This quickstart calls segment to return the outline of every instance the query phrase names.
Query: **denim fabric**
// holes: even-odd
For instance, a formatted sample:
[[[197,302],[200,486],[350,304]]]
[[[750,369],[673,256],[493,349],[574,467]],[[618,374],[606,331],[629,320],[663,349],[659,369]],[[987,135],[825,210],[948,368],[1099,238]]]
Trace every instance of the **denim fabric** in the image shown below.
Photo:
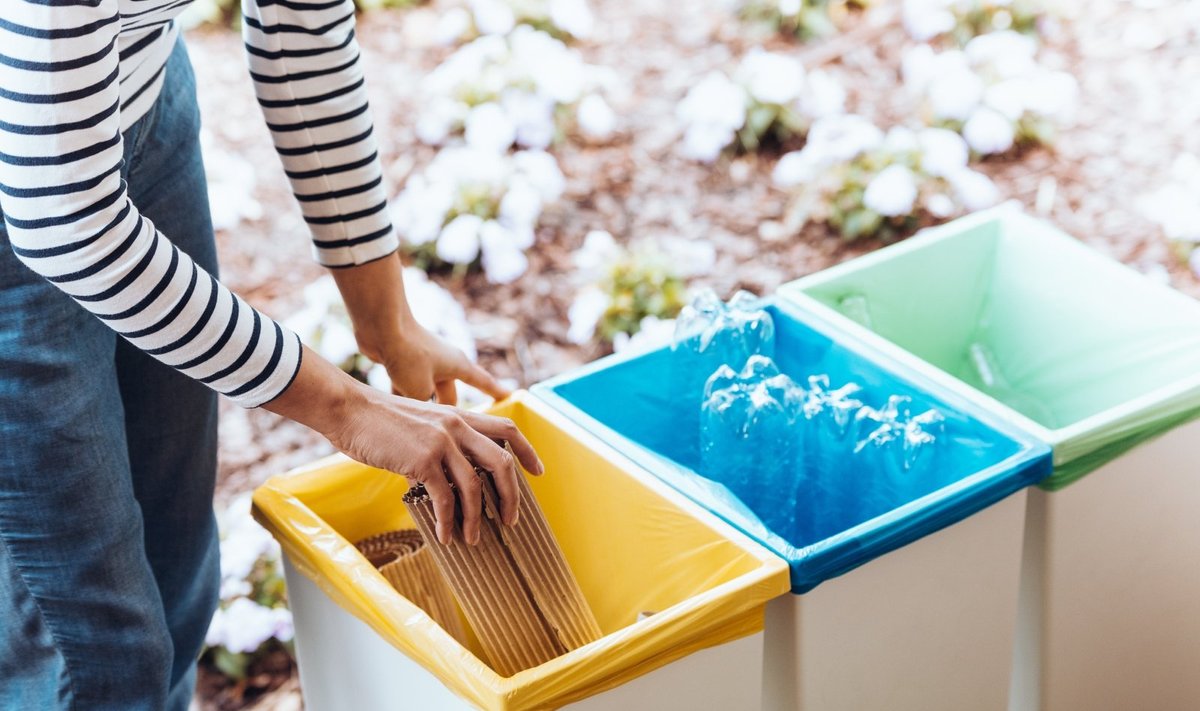
[[[219,581],[218,548],[212,501],[216,467],[216,399],[214,393],[136,350],[57,289],[17,262],[0,224],[0,620],[0,709],[186,709],[193,694],[196,659],[217,600]],[[163,92],[150,112],[125,133],[123,172],[134,206],[201,266],[216,274],[216,257],[200,148],[194,76],[181,40],[167,65]]]

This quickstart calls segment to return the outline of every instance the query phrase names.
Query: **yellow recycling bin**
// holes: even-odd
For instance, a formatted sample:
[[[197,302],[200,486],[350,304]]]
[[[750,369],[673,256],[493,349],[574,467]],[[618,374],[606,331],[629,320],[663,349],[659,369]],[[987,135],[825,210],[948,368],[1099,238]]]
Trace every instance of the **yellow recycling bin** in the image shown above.
[[[502,677],[483,662],[476,643],[460,644],[415,605],[399,594],[355,548],[353,542],[384,531],[414,527],[400,499],[408,487],[402,477],[337,457],[271,479],[254,493],[255,516],[281,542],[295,623],[297,655],[302,687],[309,711],[419,709],[636,709],[759,708],[761,701],[763,615],[766,602],[790,590],[788,567],[780,558],[637,468],[621,455],[526,392],[494,407],[492,413],[512,418],[544,459],[546,474],[529,481],[605,635],[598,640],[512,677]]]

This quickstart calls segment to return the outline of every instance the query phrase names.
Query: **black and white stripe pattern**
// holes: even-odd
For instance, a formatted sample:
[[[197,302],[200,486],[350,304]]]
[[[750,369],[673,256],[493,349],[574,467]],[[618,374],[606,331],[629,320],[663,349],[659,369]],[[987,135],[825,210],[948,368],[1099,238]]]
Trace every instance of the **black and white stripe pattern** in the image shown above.
[[[165,63],[177,38],[172,21],[190,0],[1,0],[0,5],[0,201],[16,256],[144,351],[248,407],[263,404],[283,391],[298,370],[302,350],[296,336],[248,306],[173,246],[131,203],[121,178],[122,132],[148,111],[160,93]],[[246,43],[261,104],[313,236],[319,261],[333,267],[358,264],[390,254],[398,245],[385,210],[385,197],[354,36],[353,0],[245,0]]]

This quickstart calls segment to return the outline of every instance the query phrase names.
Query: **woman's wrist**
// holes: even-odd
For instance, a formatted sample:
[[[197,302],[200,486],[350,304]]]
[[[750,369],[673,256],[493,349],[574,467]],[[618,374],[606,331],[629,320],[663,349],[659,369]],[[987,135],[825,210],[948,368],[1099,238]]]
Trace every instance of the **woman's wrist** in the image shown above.
[[[302,424],[331,439],[336,438],[338,432],[349,416],[365,398],[361,384],[305,346],[300,368],[293,382],[278,396],[264,405],[265,409]]]
[[[418,326],[408,304],[403,282],[403,266],[397,253],[387,257],[362,265],[334,271],[334,277],[351,319],[360,349],[368,357],[378,362],[384,359],[384,349],[407,338]]]

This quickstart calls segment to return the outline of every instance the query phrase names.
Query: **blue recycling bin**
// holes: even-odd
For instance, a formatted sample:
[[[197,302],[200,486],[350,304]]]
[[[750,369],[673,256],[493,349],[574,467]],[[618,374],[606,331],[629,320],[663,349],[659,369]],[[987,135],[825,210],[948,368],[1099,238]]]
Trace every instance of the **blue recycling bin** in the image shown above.
[[[763,544],[790,564],[793,594],[768,605],[763,699],[767,708],[805,711],[872,708],[936,710],[1004,709],[1007,697],[1015,628],[1026,489],[1051,473],[1050,449],[911,369],[885,361],[870,347],[835,333],[826,322],[783,301],[767,306],[775,325],[775,360],[781,371],[803,384],[810,375],[826,374],[834,385],[855,382],[863,388],[856,396],[867,405],[880,408],[890,395],[910,396],[915,411],[936,407],[946,418],[933,465],[912,470],[904,486],[884,485],[885,472],[872,460],[841,450],[826,466],[833,491],[798,499],[794,525],[772,527],[779,500],[759,500],[752,511],[721,480],[700,476],[699,397],[682,397],[674,383],[703,380],[686,371],[697,364],[686,352],[664,348],[639,355],[610,357],[533,387],[538,396],[605,440],[648,471]],[[830,456],[810,448],[805,459]]]

